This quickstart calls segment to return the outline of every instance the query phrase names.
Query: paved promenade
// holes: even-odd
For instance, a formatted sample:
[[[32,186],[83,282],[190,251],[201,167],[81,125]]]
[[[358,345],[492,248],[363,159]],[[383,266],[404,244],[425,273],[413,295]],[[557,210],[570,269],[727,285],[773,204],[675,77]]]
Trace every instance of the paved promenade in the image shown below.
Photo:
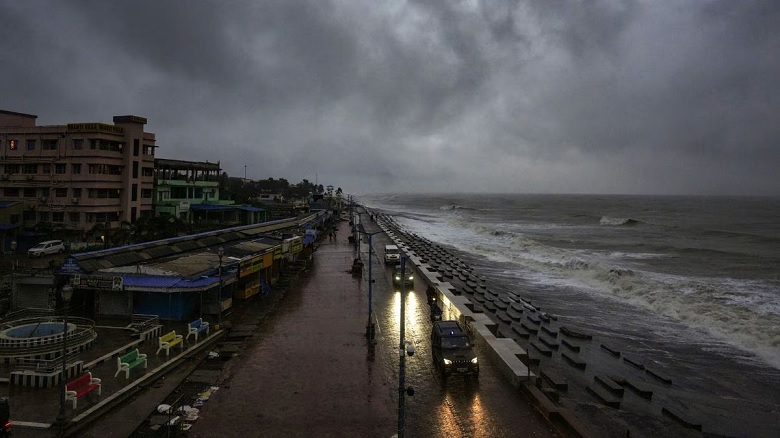
[[[262,324],[253,339],[249,340],[241,360],[201,412],[201,419],[190,429],[189,436],[198,437],[225,436],[275,436],[284,437],[315,436],[319,437],[338,436],[391,436],[395,427],[396,406],[381,363],[368,361],[365,334],[367,298],[360,293],[360,278],[354,278],[348,273],[353,257],[353,246],[347,243],[347,224],[343,222],[336,244],[326,238],[315,254],[313,267],[302,282],[289,290],[267,323]]]
[[[369,359],[365,335],[368,302],[366,278],[354,278],[348,271],[355,255],[355,247],[347,241],[349,225],[340,221],[336,242],[325,237],[314,254],[313,265],[286,292],[256,297],[236,307],[228,323],[232,328],[212,335],[199,351],[192,347],[176,358],[175,366],[167,370],[158,368],[164,363],[163,357],[154,357],[147,373],[129,379],[141,383],[129,398],[119,399],[96,420],[71,431],[70,435],[83,437],[174,436],[164,428],[149,428],[157,406],[173,398],[189,398],[188,389],[196,380],[201,386],[218,388],[200,408],[199,417],[183,435],[193,437],[344,437],[391,437],[397,432],[398,385],[396,340],[377,345],[373,359]],[[415,397],[407,402],[407,417],[418,426],[407,429],[407,435],[443,436],[436,419],[453,424],[448,427],[463,430],[472,428],[467,436],[555,436],[549,424],[491,371],[489,363],[484,364],[485,375],[480,384],[481,397],[466,387],[467,398],[462,396],[463,387],[457,384],[449,390],[436,389],[436,379],[423,349],[409,370],[420,389]],[[392,295],[387,293],[384,269],[375,262],[374,311],[381,312],[376,292],[385,289],[385,314],[392,310]],[[232,357],[211,374],[198,368],[210,362],[206,357],[209,351],[233,352]],[[54,430],[16,428],[16,437],[56,437]],[[46,416],[39,421],[51,421],[57,406],[55,389],[46,396]],[[113,378],[114,363],[105,363],[103,373],[110,386],[125,385],[123,377]],[[34,404],[17,407],[19,415],[29,416],[42,407]],[[212,379],[202,380],[204,375],[214,375]],[[425,412],[438,412],[433,418]],[[161,375],[150,375],[157,369]]]

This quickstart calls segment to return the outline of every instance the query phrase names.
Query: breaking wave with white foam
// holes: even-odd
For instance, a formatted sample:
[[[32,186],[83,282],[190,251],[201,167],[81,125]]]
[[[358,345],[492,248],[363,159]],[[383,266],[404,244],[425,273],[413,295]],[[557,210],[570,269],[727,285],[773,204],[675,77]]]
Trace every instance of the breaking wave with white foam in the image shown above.
[[[619,253],[560,248],[546,244],[524,233],[508,230],[509,226],[490,225],[460,218],[441,222],[423,222],[408,220],[406,225],[423,236],[435,235],[434,240],[452,245],[462,251],[482,256],[489,260],[513,264],[517,277],[542,284],[561,284],[620,300],[658,315],[669,317],[687,326],[702,330],[735,346],[753,353],[776,368],[780,368],[780,308],[777,286],[759,281],[750,281],[727,278],[701,278],[655,273],[641,268],[641,260],[662,257],[662,254],[634,254],[619,258]],[[702,339],[695,339],[691,342],[701,343]]]

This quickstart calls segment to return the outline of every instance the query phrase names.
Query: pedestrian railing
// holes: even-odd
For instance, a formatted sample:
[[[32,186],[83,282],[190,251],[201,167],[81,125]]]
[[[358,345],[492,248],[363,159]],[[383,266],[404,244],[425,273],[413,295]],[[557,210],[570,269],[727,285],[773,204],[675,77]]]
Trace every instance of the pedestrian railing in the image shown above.
[[[3,317],[0,321],[0,329],[4,328],[7,323],[16,321],[17,320],[40,317],[45,317],[52,316],[55,314],[53,309],[37,308],[27,308],[11,312],[10,312]],[[15,326],[19,324],[14,323]]]
[[[14,371],[34,371],[40,373],[53,373],[61,370],[63,361],[61,356],[53,359],[38,359],[26,358],[18,359],[14,364]],[[74,362],[79,357],[78,353],[74,352],[69,354],[66,359],[66,364]]]
[[[160,325],[159,315],[145,314],[133,314],[131,317],[131,322],[126,328],[130,329],[137,333],[140,333],[155,326]]]

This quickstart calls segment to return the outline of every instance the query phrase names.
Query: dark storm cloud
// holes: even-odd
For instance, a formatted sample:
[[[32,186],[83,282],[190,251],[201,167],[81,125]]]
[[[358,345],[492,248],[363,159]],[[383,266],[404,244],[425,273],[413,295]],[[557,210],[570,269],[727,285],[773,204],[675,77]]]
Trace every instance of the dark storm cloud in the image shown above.
[[[637,2],[609,1],[378,1],[317,0],[249,1],[20,2],[0,0],[0,55],[6,62],[0,73],[0,108],[38,114],[40,124],[109,120],[115,114],[137,114],[149,118],[148,129],[157,134],[160,157],[218,161],[229,174],[261,178],[307,179],[342,187],[347,191],[481,191],[780,194],[777,110],[780,99],[777,83],[780,9],[773,1]]]

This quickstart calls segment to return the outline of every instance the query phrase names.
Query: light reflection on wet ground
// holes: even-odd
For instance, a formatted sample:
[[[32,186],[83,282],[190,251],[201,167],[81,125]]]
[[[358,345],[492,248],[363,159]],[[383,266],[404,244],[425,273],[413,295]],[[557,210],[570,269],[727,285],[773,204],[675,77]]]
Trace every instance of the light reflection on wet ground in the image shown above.
[[[433,364],[429,338],[431,327],[424,285],[419,281],[415,281],[414,290],[408,290],[405,312],[405,338],[415,344],[415,355],[405,358],[405,383],[414,387],[415,396],[405,398],[406,435],[416,437],[498,437],[537,436],[542,437],[557,436],[548,424],[518,391],[506,382],[486,359],[486,352],[477,352],[482,359],[479,379],[451,376],[445,383]],[[400,330],[400,293],[391,287],[391,267],[383,269],[374,269],[374,309],[379,325],[378,349],[377,360],[384,361],[383,367],[391,377],[391,391],[397,399],[398,389]]]

